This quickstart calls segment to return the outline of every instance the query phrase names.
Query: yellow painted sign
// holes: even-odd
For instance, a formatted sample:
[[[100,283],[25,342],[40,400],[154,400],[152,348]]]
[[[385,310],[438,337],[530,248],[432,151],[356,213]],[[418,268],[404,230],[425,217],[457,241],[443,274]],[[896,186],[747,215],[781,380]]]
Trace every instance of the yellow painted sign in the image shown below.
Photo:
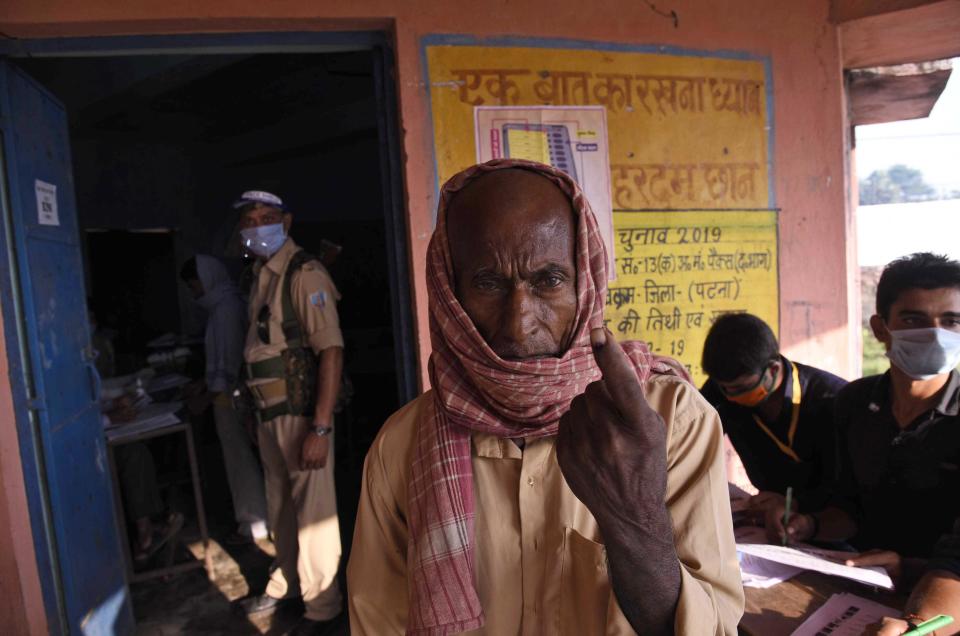
[[[747,312],[764,317],[778,314],[777,279],[777,220],[775,211],[717,211],[619,212],[614,216],[617,278],[607,290],[606,325],[621,339],[638,339],[647,341],[654,352],[676,358],[685,363],[698,383],[705,379],[700,366],[704,336],[711,325],[722,313]]]
[[[440,183],[476,161],[474,106],[600,105],[606,107],[618,280],[610,282],[613,289],[633,288],[633,295],[608,305],[608,318],[614,329],[625,319],[632,327],[625,336],[651,341],[660,352],[678,358],[690,367],[699,381],[700,350],[714,311],[742,310],[754,313],[778,330],[776,213],[764,210],[769,207],[767,92],[764,63],[759,60],[592,49],[430,44],[426,48],[438,176]],[[698,256],[706,264],[715,250],[713,265],[734,258],[734,269],[726,270],[650,271],[624,273],[625,258],[654,263],[671,256],[675,263]],[[666,228],[669,243],[620,242],[620,231],[642,221],[652,229]],[[654,285],[675,286],[675,300],[650,302],[667,296],[647,296],[647,279]],[[683,243],[675,241],[682,231],[699,232],[702,243]],[[539,139],[520,139],[532,154],[546,154]],[[662,328],[678,311],[683,329]],[[718,230],[723,242],[708,243],[714,229]],[[761,252],[769,258],[762,268],[756,267]],[[686,316],[702,311],[704,317],[698,322]],[[662,322],[650,313],[655,309],[665,313]],[[739,271],[741,254],[745,259],[746,271]],[[732,281],[729,289],[720,283]]]

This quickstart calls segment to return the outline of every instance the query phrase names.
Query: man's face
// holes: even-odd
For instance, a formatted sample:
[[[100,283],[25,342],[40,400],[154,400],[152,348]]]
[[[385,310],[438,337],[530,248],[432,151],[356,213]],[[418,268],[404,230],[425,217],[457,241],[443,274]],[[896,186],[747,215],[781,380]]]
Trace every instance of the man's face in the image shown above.
[[[761,386],[770,394],[774,391],[777,378],[784,363],[775,360],[753,373],[745,373],[731,380],[724,382],[715,379],[714,381],[727,398],[743,395]]]
[[[577,311],[574,217],[569,198],[547,178],[522,170],[500,170],[480,177],[458,193],[448,209],[448,236],[453,261],[456,296],[481,335],[499,357],[510,360],[561,355],[569,343]]]
[[[273,207],[261,204],[257,204],[252,208],[247,210],[241,215],[240,222],[240,230],[280,223],[284,224],[284,230],[288,232],[292,219],[292,215]]]
[[[872,316],[870,322],[874,335],[889,349],[891,345],[891,337],[888,331],[937,327],[954,332],[960,333],[960,289],[953,287],[932,289],[912,288],[902,292],[890,308],[889,314],[886,320],[877,315]]]
[[[743,394],[754,389],[762,384],[769,392],[772,377],[775,380],[779,362],[775,362],[755,372],[744,374],[729,381],[724,381],[714,380],[726,396],[735,396]]]

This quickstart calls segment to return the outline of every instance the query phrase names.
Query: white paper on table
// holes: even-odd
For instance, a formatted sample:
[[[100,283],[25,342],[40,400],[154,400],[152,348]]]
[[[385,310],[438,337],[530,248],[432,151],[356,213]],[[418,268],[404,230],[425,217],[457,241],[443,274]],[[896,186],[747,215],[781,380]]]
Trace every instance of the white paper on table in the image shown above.
[[[794,548],[762,544],[737,543],[737,550],[743,553],[798,568],[841,577],[890,590],[894,588],[892,580],[883,568],[875,567],[856,567],[843,565],[814,554],[810,554]]]
[[[766,589],[789,579],[803,571],[802,569],[783,564],[740,552],[738,552],[742,583],[744,587]]]
[[[177,424],[181,421],[176,414],[183,406],[183,402],[169,402],[165,403],[151,403],[138,412],[136,418],[129,422],[112,422],[106,430],[107,438],[111,440],[119,437],[123,437]]]
[[[900,612],[876,602],[848,593],[835,594],[796,629],[790,636],[820,636],[824,634],[831,636],[860,636],[868,626],[879,621],[884,617],[898,617]]]

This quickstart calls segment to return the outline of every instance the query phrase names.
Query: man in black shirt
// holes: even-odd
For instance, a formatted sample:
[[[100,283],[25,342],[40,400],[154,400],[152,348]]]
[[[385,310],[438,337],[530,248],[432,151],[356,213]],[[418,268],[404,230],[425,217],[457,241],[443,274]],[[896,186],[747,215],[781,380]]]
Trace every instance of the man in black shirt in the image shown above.
[[[819,512],[792,516],[786,532],[791,539],[850,540],[859,550],[884,549],[908,557],[929,557],[939,536],[948,532],[960,509],[960,377],[954,369],[960,361],[960,263],[924,252],[892,262],[883,272],[877,288],[877,313],[870,322],[874,334],[885,346],[892,365],[888,373],[861,379],[850,384],[837,396],[836,419],[838,442],[837,495],[831,506]]]
[[[824,486],[825,461],[833,454],[832,402],[838,390],[846,384],[845,380],[822,370],[791,361],[780,354],[778,344],[769,326],[756,316],[742,313],[723,315],[717,319],[706,337],[701,365],[709,378],[700,391],[718,411],[725,431],[742,461],[750,480],[762,492],[751,500],[751,511],[762,519],[767,507],[774,502],[782,502],[787,488],[791,486],[800,510],[815,510],[823,507],[829,497]]]

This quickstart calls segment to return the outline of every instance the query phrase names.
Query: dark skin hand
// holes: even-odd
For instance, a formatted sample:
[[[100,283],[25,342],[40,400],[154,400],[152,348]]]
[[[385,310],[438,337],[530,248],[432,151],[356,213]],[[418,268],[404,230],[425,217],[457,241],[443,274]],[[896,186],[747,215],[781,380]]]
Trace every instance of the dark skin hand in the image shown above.
[[[647,402],[633,366],[626,354],[608,331],[595,328],[590,335],[595,359],[603,375],[572,402],[570,411],[561,418],[556,448],[559,465],[570,488],[596,518],[606,545],[613,588],[622,611],[634,629],[641,634],[673,634],[675,613],[681,585],[679,561],[675,551],[671,521],[665,503],[667,477],[666,462],[666,426],[662,418]]]

